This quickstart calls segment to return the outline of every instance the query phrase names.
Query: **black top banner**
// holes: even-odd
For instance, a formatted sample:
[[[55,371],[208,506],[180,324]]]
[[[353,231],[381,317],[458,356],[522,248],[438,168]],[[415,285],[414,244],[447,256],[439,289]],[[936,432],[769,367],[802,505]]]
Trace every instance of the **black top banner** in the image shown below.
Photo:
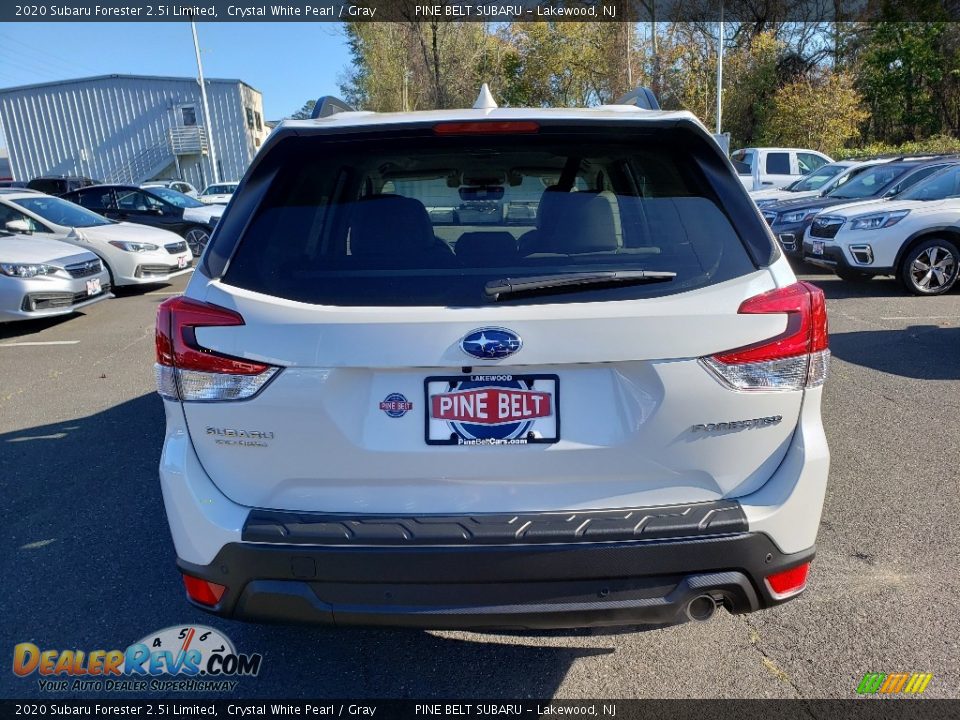
[[[510,22],[518,21],[659,22],[714,22],[718,20],[756,23],[801,22],[950,21],[960,21],[960,0],[578,0],[276,0],[202,0],[174,2],[163,0],[61,0],[33,2],[6,2],[0,3],[0,22],[38,22],[65,21],[88,22],[169,22],[193,20],[207,22]]]

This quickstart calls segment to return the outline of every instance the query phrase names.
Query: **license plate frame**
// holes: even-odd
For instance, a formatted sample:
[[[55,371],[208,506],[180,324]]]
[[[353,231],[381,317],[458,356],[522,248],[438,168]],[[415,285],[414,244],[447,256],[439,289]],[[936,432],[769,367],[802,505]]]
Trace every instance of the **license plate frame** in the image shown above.
[[[815,240],[812,243],[812,254],[819,256],[824,256],[824,242]]]
[[[91,297],[100,294],[102,291],[102,286],[100,278],[86,279],[86,293],[88,297]]]
[[[559,377],[555,374],[543,373],[492,373],[429,376],[424,379],[424,440],[427,445],[448,446],[478,446],[543,445],[557,444],[561,438]],[[549,395],[550,415],[533,417],[530,421],[517,420],[516,437],[496,437],[500,435],[512,435],[511,427],[514,423],[507,421],[488,424],[461,422],[434,417],[433,395],[439,394],[455,394],[472,389],[481,390],[487,388],[498,388],[524,395]],[[470,437],[470,428],[489,434],[495,437]],[[478,386],[471,388],[463,388],[463,383]],[[526,423],[530,424],[528,428],[521,427]]]

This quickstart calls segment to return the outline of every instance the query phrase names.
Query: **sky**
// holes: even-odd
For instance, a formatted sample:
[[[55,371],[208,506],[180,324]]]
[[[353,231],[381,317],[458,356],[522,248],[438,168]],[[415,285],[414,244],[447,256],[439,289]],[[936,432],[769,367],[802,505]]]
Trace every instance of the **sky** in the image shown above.
[[[102,74],[142,74],[196,77],[197,69],[189,23],[75,23],[0,23],[0,88]],[[205,77],[240,79],[262,92],[266,120],[279,119],[300,109],[307,100],[326,95],[340,95],[338,79],[350,62],[340,23],[201,23],[197,24]]]

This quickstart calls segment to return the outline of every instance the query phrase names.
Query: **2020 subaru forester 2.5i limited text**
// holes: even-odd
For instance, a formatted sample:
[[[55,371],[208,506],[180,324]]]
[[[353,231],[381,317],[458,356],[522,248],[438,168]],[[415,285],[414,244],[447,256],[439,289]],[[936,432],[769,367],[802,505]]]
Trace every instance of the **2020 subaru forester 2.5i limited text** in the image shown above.
[[[776,605],[805,589],[827,482],[829,457],[819,411],[828,358],[825,306],[821,290],[797,280],[719,147],[692,114],[610,106],[592,109],[479,109],[393,114],[341,112],[315,120],[285,121],[274,131],[245,176],[183,296],[162,303],[157,320],[157,380],[168,418],[159,475],[170,526],[189,601],[215,614],[248,620],[453,627],[543,628],[677,622],[710,617],[718,606],[739,614]]]

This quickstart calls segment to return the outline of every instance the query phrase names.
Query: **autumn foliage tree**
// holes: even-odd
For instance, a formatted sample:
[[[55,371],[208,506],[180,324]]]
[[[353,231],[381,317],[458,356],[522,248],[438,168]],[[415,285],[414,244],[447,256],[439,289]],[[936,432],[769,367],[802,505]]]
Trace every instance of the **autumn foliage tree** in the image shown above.
[[[805,77],[780,87],[774,95],[772,110],[762,129],[763,142],[771,144],[809,148],[832,154],[843,148],[850,140],[859,136],[861,126],[869,115],[863,106],[862,97],[854,87],[853,77],[845,73],[836,73],[827,71],[812,77]]]

